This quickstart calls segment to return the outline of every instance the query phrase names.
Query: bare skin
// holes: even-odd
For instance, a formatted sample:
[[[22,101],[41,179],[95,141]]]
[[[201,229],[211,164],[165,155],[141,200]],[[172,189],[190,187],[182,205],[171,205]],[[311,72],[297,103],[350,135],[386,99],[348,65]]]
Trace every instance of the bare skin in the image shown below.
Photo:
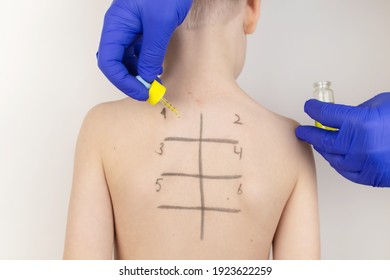
[[[245,37],[256,24],[258,13],[257,1],[249,1],[245,10],[227,25],[217,26],[219,37],[211,41],[206,39],[216,30],[185,31],[179,30],[172,41],[167,58],[163,80],[168,89],[167,98],[180,109],[182,116],[179,120],[174,114],[160,106],[153,107],[127,99],[98,105],[89,112],[81,129],[76,151],[74,179],[69,214],[64,259],[112,259],[114,249],[116,259],[268,259],[272,247],[274,259],[319,259],[319,231],[315,171],[311,148],[295,139],[295,122],[271,112],[255,102],[240,89],[235,80],[242,68],[244,57],[237,49],[245,53]],[[223,41],[226,45],[233,44],[237,47],[207,55]],[[196,57],[189,51],[195,40],[198,44]]]

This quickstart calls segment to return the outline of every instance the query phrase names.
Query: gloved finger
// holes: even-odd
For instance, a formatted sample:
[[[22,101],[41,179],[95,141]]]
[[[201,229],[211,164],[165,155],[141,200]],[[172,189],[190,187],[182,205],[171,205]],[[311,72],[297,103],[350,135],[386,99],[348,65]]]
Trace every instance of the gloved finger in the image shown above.
[[[325,151],[317,147],[313,146],[313,147],[325,160],[329,162],[332,167],[334,168],[334,167],[331,162],[342,161],[344,160],[344,156],[342,155],[334,155],[326,153]],[[351,181],[356,183],[360,173],[358,172],[351,172],[340,170],[339,170],[336,168],[334,169],[341,175]]]
[[[139,56],[141,51],[143,39],[143,36],[140,36],[136,43],[135,43],[134,47],[134,51],[135,57],[136,55],[138,59]]]
[[[388,104],[390,100],[390,92],[386,92],[379,94],[372,98],[366,101],[359,105],[359,107],[367,107],[371,108],[378,107],[382,106],[384,104]]]
[[[162,66],[170,38],[174,31],[174,28],[165,27],[165,31],[163,34],[160,29],[154,28],[148,29],[145,27],[145,33],[141,50],[139,58],[138,71],[139,75],[148,82],[155,80],[158,75],[162,74]]]
[[[321,148],[317,146],[313,146],[314,150],[318,152],[332,167],[334,167],[329,160],[333,161],[334,160],[338,160],[340,161],[344,159],[344,155],[340,155],[332,154],[327,153],[326,151]]]
[[[162,66],[169,42],[175,30],[184,20],[192,4],[192,0],[183,0],[181,1],[175,1],[171,3],[166,3],[166,5],[171,5],[175,4],[175,9],[161,9],[158,5],[154,6],[148,7],[148,13],[144,14],[150,17],[142,19],[144,23],[143,30],[143,41],[138,64],[138,72],[141,77],[148,82],[155,80],[157,76],[162,74]]]
[[[106,14],[105,21],[101,38],[98,55],[98,66],[104,74],[116,87],[127,95],[137,100],[144,101],[148,99],[149,94],[146,88],[134,77],[130,75],[128,70],[122,62],[125,54],[125,49],[134,42],[136,41],[139,36],[138,29],[139,22],[133,22],[129,20],[124,27],[123,23],[119,21],[118,13],[123,13],[123,11],[112,5]]]
[[[381,162],[376,161],[375,158],[369,156],[364,166],[360,172],[351,173],[347,173],[346,176],[347,176],[357,183],[377,187],[390,187],[390,175],[388,172],[388,164]]]
[[[372,174],[368,174],[365,170],[361,172],[346,172],[340,173],[341,175],[350,181],[351,181],[358,184],[363,185],[375,187],[390,187],[390,185],[383,182],[382,178],[377,178],[372,176]]]
[[[362,172],[344,172],[339,174],[343,175],[342,176],[351,181],[358,184],[370,186],[379,186],[374,184],[376,183],[372,183],[370,179],[368,179],[372,177],[362,176]]]
[[[346,158],[345,156],[328,154],[322,150],[316,147],[314,149],[323,156],[338,173],[347,179],[355,183],[360,184],[377,187],[390,187],[390,181],[383,172],[377,172],[382,169],[375,165],[369,163],[369,161],[365,159],[360,159]]]
[[[312,126],[298,126],[296,129],[296,135],[299,139],[304,141],[314,146],[327,153],[344,155],[347,151],[345,147],[341,147],[340,145],[334,145],[337,139],[338,131],[330,131],[322,129]]]
[[[327,153],[319,148],[318,147],[314,147],[314,149],[322,155],[326,161],[328,161],[330,165],[340,173],[349,172],[360,172],[363,168],[365,164],[366,160],[365,158],[347,155],[339,155]]]
[[[126,66],[122,63],[122,59],[124,55],[124,48],[119,45],[111,45],[109,53],[102,49],[99,51],[98,64],[101,70],[105,75],[116,87],[127,95],[137,100],[142,101],[146,101],[149,96],[147,89],[133,76],[131,76]]]
[[[135,76],[139,75],[138,74],[137,69],[138,62],[138,58],[135,53],[134,47],[130,47],[126,49],[123,57],[122,62],[125,66],[130,74],[130,75]]]
[[[307,114],[313,119],[318,121],[322,124],[330,127],[339,128],[341,127],[344,121],[355,107],[350,106],[323,102],[313,99],[306,101],[304,109]]]
[[[137,75],[139,75],[138,73],[138,69],[139,59],[142,47],[142,42],[141,42],[137,43],[137,44],[134,49],[135,51],[135,55],[137,59],[137,70],[136,68]],[[156,75],[161,75],[163,72],[163,68],[164,67],[160,66],[160,70],[157,71],[158,74]]]

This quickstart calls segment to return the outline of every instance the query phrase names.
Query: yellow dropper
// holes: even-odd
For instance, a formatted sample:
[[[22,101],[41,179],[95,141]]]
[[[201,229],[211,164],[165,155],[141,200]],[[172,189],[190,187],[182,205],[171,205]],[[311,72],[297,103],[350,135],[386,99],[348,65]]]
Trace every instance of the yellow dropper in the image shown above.
[[[170,110],[179,118],[181,117],[180,113],[168,100],[164,98],[164,96],[166,92],[166,88],[160,83],[156,80],[151,83],[153,84],[150,84],[143,79],[143,78],[139,76],[135,77],[148,89],[149,89],[149,97],[147,101],[148,103],[152,105],[157,105],[155,104],[160,103],[166,107]]]
[[[181,117],[181,115],[179,111],[171,104],[163,97],[160,101],[161,105],[162,104],[169,109],[179,118]]]

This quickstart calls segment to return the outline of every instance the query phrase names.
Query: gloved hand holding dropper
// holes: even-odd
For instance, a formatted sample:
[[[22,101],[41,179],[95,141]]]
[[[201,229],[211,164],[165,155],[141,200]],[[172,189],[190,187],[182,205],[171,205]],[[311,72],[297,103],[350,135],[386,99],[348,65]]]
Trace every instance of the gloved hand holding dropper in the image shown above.
[[[134,77],[138,75],[146,82],[151,83],[156,80],[158,75],[162,74],[162,65],[168,44],[171,37],[176,28],[183,22],[190,9],[193,1],[191,0],[114,0],[106,14],[97,58],[99,67],[108,79],[120,90],[130,97],[142,101],[146,101],[149,96],[148,89]]]
[[[382,93],[360,105],[356,107],[326,103],[315,100],[310,100],[305,103],[305,111],[309,116],[323,124],[330,127],[338,128],[338,131],[330,131],[310,126],[302,126],[298,127],[296,133],[298,138],[312,144],[315,149],[344,177],[356,183],[373,186],[390,187],[390,93]]]

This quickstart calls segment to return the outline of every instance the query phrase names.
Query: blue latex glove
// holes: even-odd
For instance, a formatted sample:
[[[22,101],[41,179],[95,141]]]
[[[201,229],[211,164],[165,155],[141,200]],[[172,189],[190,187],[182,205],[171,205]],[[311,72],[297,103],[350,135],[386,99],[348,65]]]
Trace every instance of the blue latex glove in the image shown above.
[[[114,0],[106,14],[98,53],[98,66],[105,75],[116,87],[127,95],[137,100],[144,101],[148,99],[149,95],[148,91],[139,81],[135,79],[135,75],[140,75],[144,80],[150,83],[157,79],[158,75],[162,74],[162,65],[168,44],[172,35],[175,30],[184,20],[192,4],[192,0]]]
[[[356,107],[326,103],[315,100],[310,100],[305,103],[305,111],[309,116],[323,124],[330,127],[339,128],[339,131],[329,131],[310,126],[301,126],[297,128],[296,133],[298,138],[312,144],[317,151],[344,177],[356,183],[367,185],[385,187],[390,187],[390,93],[383,93]]]

